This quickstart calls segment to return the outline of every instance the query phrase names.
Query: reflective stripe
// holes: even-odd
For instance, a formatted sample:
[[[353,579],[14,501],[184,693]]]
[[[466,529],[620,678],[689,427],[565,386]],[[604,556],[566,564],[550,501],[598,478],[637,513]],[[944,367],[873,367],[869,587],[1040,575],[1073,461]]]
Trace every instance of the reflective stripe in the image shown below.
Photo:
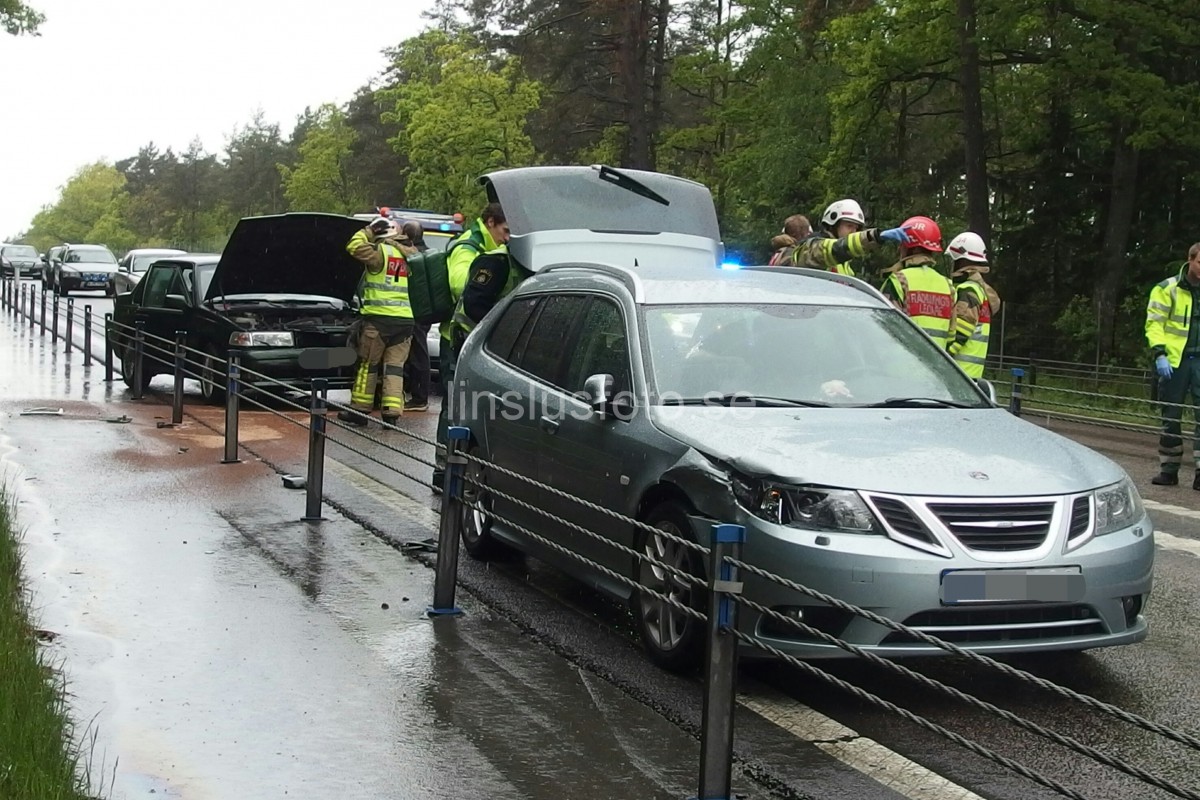
[[[921,329],[927,333],[932,339],[944,341],[947,337],[947,331],[942,329],[926,327],[922,326]]]
[[[1170,307],[1165,304],[1153,300],[1148,303],[1148,308],[1149,308],[1168,313],[1170,312]]]
[[[1188,329],[1186,326],[1180,327],[1169,323],[1163,326],[1166,333],[1186,339],[1188,334]]]
[[[411,303],[407,300],[394,300],[372,299],[365,299],[362,306],[379,306],[394,307],[411,308]]]
[[[1157,322],[1161,322],[1166,321],[1167,317],[1166,315],[1150,312],[1148,312],[1147,316],[1148,320]]]
[[[1189,320],[1188,316],[1178,315],[1172,314],[1169,319],[1173,322],[1175,322],[1186,326]]]
[[[986,364],[986,359],[976,356],[960,354],[956,356],[956,361],[973,364],[984,365]]]

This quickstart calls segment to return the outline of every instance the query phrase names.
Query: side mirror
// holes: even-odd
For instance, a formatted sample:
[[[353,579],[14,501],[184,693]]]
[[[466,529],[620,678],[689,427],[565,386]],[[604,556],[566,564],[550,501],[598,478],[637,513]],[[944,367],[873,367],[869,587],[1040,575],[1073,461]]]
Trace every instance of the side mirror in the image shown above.
[[[995,386],[989,381],[979,377],[976,382],[985,393],[993,404],[997,404],[997,396]]]
[[[590,376],[585,380],[582,399],[589,404],[594,412],[604,415],[609,411],[612,401],[614,379],[611,374],[595,374]]]
[[[181,311],[187,310],[190,306],[187,298],[182,295],[174,294],[169,294],[165,296],[164,304],[166,308]]]

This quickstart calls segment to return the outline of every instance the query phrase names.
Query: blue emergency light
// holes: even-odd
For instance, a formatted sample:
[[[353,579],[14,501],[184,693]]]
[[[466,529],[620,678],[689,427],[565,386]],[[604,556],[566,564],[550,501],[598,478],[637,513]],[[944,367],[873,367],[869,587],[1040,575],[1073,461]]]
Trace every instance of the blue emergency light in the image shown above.
[[[727,261],[721,263],[720,268],[723,270],[739,270],[741,267],[740,263]]]
[[[441,231],[450,231],[452,227],[450,223],[441,223],[439,227]]]

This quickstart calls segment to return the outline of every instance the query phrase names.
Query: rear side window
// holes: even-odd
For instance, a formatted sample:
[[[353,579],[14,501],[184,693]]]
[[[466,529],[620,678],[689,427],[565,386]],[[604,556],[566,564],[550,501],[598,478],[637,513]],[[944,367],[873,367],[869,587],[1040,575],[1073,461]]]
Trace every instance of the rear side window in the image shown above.
[[[594,298],[590,302],[583,316],[579,333],[567,371],[565,389],[574,392],[582,391],[587,377],[597,374],[611,374],[614,379],[613,388],[614,394],[622,394],[630,391],[630,364],[625,324],[620,308],[610,300],[602,298]]]
[[[504,314],[492,330],[486,344],[486,349],[495,356],[506,361],[511,361],[511,355],[521,333],[533,314],[538,302],[537,298],[519,300],[513,303],[505,310]]]
[[[568,353],[565,343],[569,341],[589,302],[585,296],[551,296],[542,301],[540,310],[527,337],[522,335],[514,347],[510,362],[545,382],[562,387],[564,366]]]

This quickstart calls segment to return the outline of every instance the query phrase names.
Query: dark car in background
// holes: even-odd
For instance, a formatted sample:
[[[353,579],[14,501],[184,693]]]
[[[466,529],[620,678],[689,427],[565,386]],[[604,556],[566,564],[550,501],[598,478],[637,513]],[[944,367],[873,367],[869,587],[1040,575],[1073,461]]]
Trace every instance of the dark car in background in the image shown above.
[[[0,277],[30,277],[38,275],[41,269],[40,257],[36,249],[30,245],[3,243],[0,247]]]
[[[173,355],[150,346],[170,348],[177,331],[185,331],[187,346],[206,355],[188,354],[189,360],[200,361],[201,391],[207,401],[218,404],[224,400],[226,362],[231,351],[240,353],[246,386],[262,383],[264,390],[278,394],[284,389],[251,373],[257,373],[305,390],[313,377],[327,378],[331,388],[348,388],[353,377],[354,352],[347,347],[349,327],[357,315],[356,291],[363,267],[344,248],[362,223],[350,217],[313,213],[297,213],[243,219],[238,223],[221,255],[198,254],[158,257],[132,292],[118,294],[114,303],[114,343],[126,384],[133,387],[133,343],[128,331],[139,321],[144,323],[148,342],[142,383],[147,384],[154,375],[173,371]]]
[[[98,290],[113,295],[112,276],[117,270],[117,260],[111,251],[103,245],[83,244],[67,244],[57,248],[52,248],[51,252],[58,251],[49,259],[49,287],[61,295],[68,295],[73,291]]]

